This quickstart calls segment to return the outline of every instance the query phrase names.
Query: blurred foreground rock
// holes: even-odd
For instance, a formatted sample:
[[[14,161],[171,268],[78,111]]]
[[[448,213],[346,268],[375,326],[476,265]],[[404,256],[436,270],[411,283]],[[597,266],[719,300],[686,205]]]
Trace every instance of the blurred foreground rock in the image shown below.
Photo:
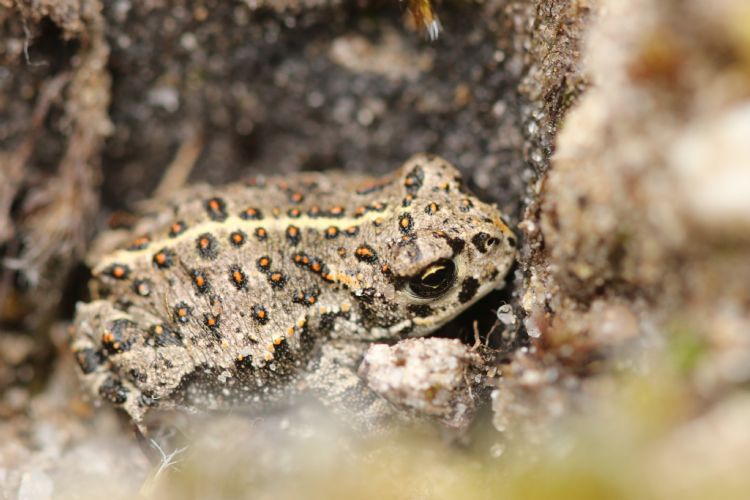
[[[107,494],[182,498],[197,491],[220,497],[320,494],[428,498],[634,498],[747,498],[747,389],[750,376],[750,8],[745,0],[605,0],[487,1],[480,5],[446,2],[439,10],[446,31],[438,44],[425,45],[390,6],[344,7],[338,2],[277,2],[165,5],[145,1],[109,2],[101,11],[88,2],[8,3],[1,12],[3,59],[0,127],[5,183],[2,199],[3,321],[15,334],[3,337],[0,373],[4,415],[1,477],[5,496],[81,491],[80,484],[101,484]],[[37,312],[61,306],[62,274],[69,274],[97,212],[94,196],[102,172],[104,200],[96,225],[115,211],[148,196],[175,155],[185,143],[198,146],[194,178],[221,182],[247,173],[336,167],[383,172],[420,149],[442,154],[466,170],[471,186],[512,214],[524,239],[513,291],[489,299],[443,334],[470,339],[473,328],[501,337],[501,349],[479,364],[466,344],[413,340],[411,350],[375,345],[362,370],[371,383],[391,387],[393,401],[467,427],[467,449],[444,445],[423,427],[374,443],[363,441],[307,408],[256,421],[231,415],[195,424],[190,448],[165,449],[162,467],[149,465],[125,429],[106,409],[92,415],[60,368],[33,394],[26,368],[37,346],[22,336],[35,329]],[[492,384],[491,415],[483,414],[483,398],[465,397],[480,366],[481,386]],[[430,357],[442,349],[456,349],[455,366],[441,365]],[[65,64],[31,65],[23,49],[30,40],[30,60]],[[125,478],[113,488],[114,469]],[[81,204],[69,203],[79,188]]]

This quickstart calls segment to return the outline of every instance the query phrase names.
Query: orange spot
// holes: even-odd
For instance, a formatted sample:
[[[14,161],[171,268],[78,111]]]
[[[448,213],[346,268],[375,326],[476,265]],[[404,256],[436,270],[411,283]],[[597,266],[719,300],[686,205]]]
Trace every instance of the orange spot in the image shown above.
[[[161,265],[166,263],[166,255],[163,253],[157,253],[155,257],[156,262]]]
[[[187,310],[184,308],[179,308],[177,312],[178,316],[181,317],[185,317],[187,314]]]
[[[218,201],[213,199],[209,201],[209,206],[212,210],[217,211],[218,211],[220,207],[218,202],[216,202]]]
[[[121,278],[125,276],[125,270],[122,266],[117,266],[113,269],[112,273],[115,278]]]
[[[266,311],[261,309],[257,313],[257,317],[261,318],[265,318],[266,316]]]
[[[196,276],[195,280],[195,284],[200,287],[204,286],[205,285],[205,281],[204,277],[199,275],[200,276]]]
[[[266,267],[269,265],[269,261],[266,257],[260,259],[259,263],[262,267]]]
[[[333,215],[340,215],[344,212],[344,208],[341,206],[335,206],[330,209],[330,213]]]
[[[311,269],[315,272],[319,272],[321,269],[321,264],[317,262],[316,262],[311,265]]]
[[[361,206],[355,209],[355,215],[360,216],[365,214],[366,208]]]
[[[234,233],[232,236],[233,242],[238,244],[242,242],[243,240],[243,239],[242,235],[238,233]]]
[[[275,282],[277,282],[281,280],[282,278],[282,274],[280,273],[274,273],[272,274],[271,275],[271,280]]]
[[[241,272],[239,271],[234,271],[233,273],[233,277],[234,281],[238,283],[242,281],[243,280],[243,276]]]
[[[298,192],[296,192],[292,194],[291,198],[293,202],[298,203],[302,201],[303,197],[302,193]]]
[[[276,345],[280,345],[283,339],[280,337],[278,337],[273,339],[273,343]]]

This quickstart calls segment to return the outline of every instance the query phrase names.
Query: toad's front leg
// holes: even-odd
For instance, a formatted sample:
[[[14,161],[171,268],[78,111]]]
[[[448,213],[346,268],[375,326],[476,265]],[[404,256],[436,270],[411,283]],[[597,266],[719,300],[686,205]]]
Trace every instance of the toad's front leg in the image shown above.
[[[326,343],[320,350],[310,365],[304,380],[306,386],[324,405],[354,428],[365,430],[377,430],[385,428],[399,419],[400,415],[391,404],[367,385],[357,372],[364,353],[371,344],[366,342],[341,341]]]

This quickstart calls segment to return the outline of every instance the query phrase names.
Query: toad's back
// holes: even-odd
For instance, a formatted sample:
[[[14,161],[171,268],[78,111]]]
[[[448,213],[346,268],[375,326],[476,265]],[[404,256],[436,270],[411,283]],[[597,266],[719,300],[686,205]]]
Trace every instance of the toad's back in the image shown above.
[[[274,393],[303,369],[322,339],[357,342],[427,333],[451,318],[502,280],[513,257],[514,238],[494,209],[463,191],[457,170],[437,157],[417,156],[392,175],[378,179],[336,173],[299,175],[216,187],[201,185],[184,190],[166,202],[155,202],[131,230],[104,234],[93,257],[92,303],[78,305],[73,345],[86,384],[103,398],[124,407],[137,421],[149,407],[171,405],[221,407],[229,400],[251,401]]]

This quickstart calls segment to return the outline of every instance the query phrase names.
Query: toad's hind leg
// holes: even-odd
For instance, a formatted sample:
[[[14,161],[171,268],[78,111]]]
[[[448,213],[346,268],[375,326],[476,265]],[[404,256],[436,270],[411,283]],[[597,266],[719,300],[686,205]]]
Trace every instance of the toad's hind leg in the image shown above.
[[[364,430],[384,430],[399,417],[393,406],[377,393],[371,390],[357,374],[357,368],[368,345],[348,342],[339,344],[331,343],[324,345],[310,368],[305,378],[309,390],[327,407],[354,428]]]
[[[142,393],[138,386],[146,374],[139,372],[138,367],[144,361],[142,356],[148,352],[144,347],[144,333],[143,322],[131,313],[116,309],[111,302],[99,300],[89,303],[78,303],[70,340],[71,348],[78,365],[80,377],[89,393],[95,398],[101,398],[126,411],[136,424],[140,422],[144,413],[156,402]],[[135,358],[141,358],[139,363],[130,363]]]

